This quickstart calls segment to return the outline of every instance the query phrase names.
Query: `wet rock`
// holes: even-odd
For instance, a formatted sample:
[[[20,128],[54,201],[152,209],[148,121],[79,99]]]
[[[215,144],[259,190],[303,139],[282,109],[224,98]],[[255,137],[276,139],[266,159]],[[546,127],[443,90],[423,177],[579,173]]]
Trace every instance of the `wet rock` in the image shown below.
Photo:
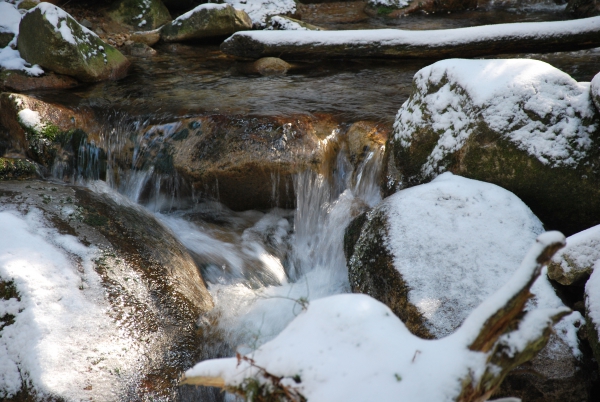
[[[5,129],[2,137],[8,148],[22,153],[41,165],[44,173],[48,173],[56,163],[62,163],[72,167],[79,156],[85,157],[78,154],[81,142],[87,139],[92,140],[98,140],[97,136],[100,131],[96,119],[91,111],[70,109],[64,106],[49,103],[21,94],[1,93],[0,98],[0,123]]]
[[[262,58],[256,61],[252,64],[253,70],[260,74],[265,76],[274,75],[284,75],[288,70],[291,67],[288,63],[281,59],[272,57],[265,57],[267,58]]]
[[[566,8],[567,12],[571,13],[574,17],[579,18],[589,17],[594,16],[600,15],[600,4],[593,0],[569,0]]]
[[[139,32],[135,32],[130,35],[130,40],[137,43],[142,43],[148,46],[152,46],[157,43],[160,39],[160,30],[152,30],[154,31]]]
[[[172,42],[226,36],[239,31],[252,29],[252,22],[246,12],[238,10],[227,4],[209,4],[201,5],[186,13],[164,26],[161,30],[161,38],[167,42]]]
[[[138,57],[148,57],[153,56],[157,54],[156,50],[147,45],[143,43],[134,43],[127,45],[123,46],[122,51],[127,55]]]
[[[352,162],[358,164],[362,162],[369,151],[380,147],[384,145],[390,134],[390,130],[386,127],[384,125],[368,121],[360,121],[351,125],[346,134],[349,148],[350,158]]]
[[[1,387],[0,394],[15,400],[80,400],[92,398],[99,401],[124,400],[175,400],[178,391],[176,385],[183,370],[202,358],[200,345],[203,328],[196,325],[197,319],[212,308],[212,300],[190,255],[174,236],[149,213],[117,196],[106,194],[106,189],[98,188],[98,192],[41,181],[0,182],[0,213],[21,226],[27,224],[36,241],[52,248],[53,254],[45,254],[44,264],[50,264],[57,253],[64,256],[70,282],[48,270],[43,274],[49,291],[64,295],[51,303],[56,307],[41,321],[32,321],[38,308],[29,302],[44,296],[38,292],[39,286],[27,286],[27,279],[4,266],[0,278],[0,288],[12,289],[9,295],[20,307],[9,322],[1,327],[2,343],[12,350],[19,350],[20,345],[10,341],[15,329],[26,327],[41,330],[22,333],[19,341],[31,349],[4,357],[4,367],[11,375],[11,365],[16,365],[14,372],[18,377],[16,390]],[[35,255],[19,255],[20,261],[37,261]],[[48,358],[43,349],[50,344],[52,348],[52,359]],[[0,296],[0,303],[5,303],[7,298]],[[61,322],[67,316],[71,322]]]
[[[90,82],[121,78],[125,76],[130,65],[129,61],[118,51],[98,38],[95,34],[79,24],[68,14],[61,9],[48,3],[43,3],[26,13],[21,21],[18,48],[22,57],[32,64],[36,64],[60,74],[70,75],[84,82]]]
[[[353,1],[349,2],[329,2],[306,4],[299,2],[297,5],[297,12],[302,16],[302,20],[309,21],[313,24],[319,25],[330,24],[338,24],[355,23],[367,20],[370,17],[365,13],[366,1]]]
[[[500,185],[519,196],[545,224],[547,229],[557,229],[569,235],[600,223],[600,204],[596,201],[600,196],[600,142],[599,129],[600,115],[591,101],[589,84],[577,82],[567,75],[545,63],[531,60],[512,60],[460,61],[455,60],[438,62],[417,72],[413,82],[413,93],[399,111],[395,122],[395,133],[388,145],[389,164],[399,173],[388,172],[386,181],[389,192],[428,181],[445,171]],[[490,80],[486,72],[490,69],[504,72]]]
[[[4,91],[27,91],[41,89],[63,89],[72,88],[79,85],[79,82],[75,79],[71,77],[50,72],[40,76],[31,76],[19,70],[5,70],[0,73],[0,89]]]
[[[128,25],[133,27],[137,30],[153,30],[171,21],[172,19],[170,13],[161,0],[120,0],[108,14],[111,18],[120,23]]]
[[[314,30],[319,31],[324,29],[320,27],[289,17],[285,16],[273,16],[268,19],[266,27],[267,30]]]
[[[418,1],[408,0],[370,0],[365,11],[372,16],[386,16],[392,18],[396,18],[417,12],[430,13],[454,11],[458,11],[477,8],[478,0],[448,0],[444,1],[430,0],[422,0]]]
[[[34,178],[38,176],[36,164],[25,158],[12,158],[0,157],[0,181],[7,180],[20,180]]]
[[[8,32],[0,32],[0,48],[3,48],[7,46],[14,38],[14,33]]]
[[[548,267],[548,274],[549,278],[565,286],[578,285],[585,283],[591,274],[595,263],[600,260],[600,225],[568,237],[566,247],[556,253]]]
[[[397,192],[372,210],[355,219],[347,229],[344,245],[352,291],[369,294],[389,306],[413,334],[425,338],[441,338],[453,332],[472,310],[510,278],[539,232],[543,231],[541,223],[515,195],[492,184],[470,180],[446,173],[429,183]],[[509,390],[536,396],[532,401],[586,401],[591,381],[589,371],[583,370],[575,333],[582,321],[580,313],[574,312],[555,327],[557,334],[540,355],[508,377],[501,391],[503,396]],[[531,289],[535,296],[527,308],[554,308],[563,305],[543,274]]]
[[[172,176],[176,174],[190,184],[197,196],[216,199],[233,210],[268,209],[276,206],[288,208],[293,207],[295,200],[293,176],[307,169],[317,169],[326,156],[326,137],[338,128],[338,122],[328,116],[317,114],[313,116],[265,117],[215,115],[188,119],[173,123],[150,127],[136,139],[132,140],[137,148],[136,165],[141,170],[153,169],[154,174]],[[124,169],[130,169],[134,146],[122,151],[118,158]]]

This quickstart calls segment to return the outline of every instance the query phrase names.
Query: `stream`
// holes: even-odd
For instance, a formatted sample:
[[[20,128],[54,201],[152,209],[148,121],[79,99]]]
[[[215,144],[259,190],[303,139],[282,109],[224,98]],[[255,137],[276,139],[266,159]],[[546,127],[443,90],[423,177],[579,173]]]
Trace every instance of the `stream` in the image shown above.
[[[332,149],[319,171],[308,170],[293,177],[295,209],[234,211],[218,201],[180,190],[186,186],[176,178],[167,182],[163,176],[157,176],[152,165],[139,166],[134,159],[129,170],[117,165],[109,154],[106,181],[111,189],[148,208],[190,251],[207,284],[216,306],[210,316],[199,318],[200,326],[216,322],[224,342],[208,353],[209,357],[246,353],[274,337],[312,300],[350,291],[343,248],[344,230],[354,217],[381,201],[379,186],[384,148],[373,149],[357,167],[351,162],[346,137],[335,132],[325,140],[331,143]],[[212,114],[250,116],[279,116],[328,114],[348,125],[365,119],[391,128],[396,112],[411,93],[413,75],[433,60],[396,60],[291,61],[294,67],[284,76],[267,77],[243,75],[239,62],[223,55],[215,44],[162,44],[156,47],[158,55],[148,58],[131,56],[133,67],[125,79],[94,84],[61,91],[50,90],[28,93],[40,99],[73,107],[87,107],[107,116],[103,138],[118,152],[125,138],[133,138],[148,124],[168,124],[181,119]],[[417,15],[391,21],[377,18],[348,18],[343,9],[337,11],[338,19],[310,11],[315,5],[304,5],[304,20],[331,29],[371,29],[389,27],[404,29],[442,29],[495,23],[565,19],[564,6],[551,2],[536,2],[526,5],[504,2],[501,7],[443,15]],[[600,66],[600,48],[585,51],[544,54],[520,54],[494,57],[532,58],[544,61],[564,71],[579,81],[590,81]],[[74,184],[90,184],[81,177],[99,178],[93,157],[89,165],[79,167],[81,175],[72,179]],[[57,168],[54,176],[62,179],[62,172]],[[272,199],[279,197],[274,183]],[[220,396],[202,395],[206,400]],[[143,152],[141,145],[135,152]]]

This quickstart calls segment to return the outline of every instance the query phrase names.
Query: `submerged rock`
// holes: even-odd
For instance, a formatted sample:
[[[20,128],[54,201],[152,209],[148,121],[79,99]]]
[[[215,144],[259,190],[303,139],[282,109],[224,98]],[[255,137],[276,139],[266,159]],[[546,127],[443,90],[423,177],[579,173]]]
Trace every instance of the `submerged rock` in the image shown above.
[[[201,5],[186,13],[164,26],[161,30],[161,38],[167,42],[174,42],[188,40],[227,36],[239,31],[252,29],[252,22],[246,12],[238,10],[227,4],[214,4],[210,3]]]
[[[289,69],[292,66],[280,58],[268,57],[266,58],[262,58],[254,62],[252,66],[254,70],[258,73],[262,75],[282,75],[286,73]]]
[[[426,338],[441,338],[454,332],[472,310],[511,278],[537,234],[543,231],[541,223],[526,205],[510,192],[491,184],[467,179],[445,173],[430,183],[403,190],[387,198],[377,207],[353,221],[345,235],[345,252],[348,263],[350,285],[354,292],[366,293],[388,305],[413,334]],[[545,351],[528,365],[537,373],[536,378],[523,380],[547,398],[534,400],[585,400],[591,380],[580,368],[578,359],[581,354],[577,345],[576,326],[581,320],[580,313],[573,313],[555,328],[558,334]],[[550,308],[565,307],[543,274],[531,289],[536,296],[527,308]],[[508,384],[519,384],[520,378],[508,378]]]
[[[133,27],[137,30],[153,30],[171,21],[172,19],[170,13],[161,0],[120,0],[114,5],[112,10],[107,14],[114,20],[120,23],[129,25]]]
[[[549,229],[558,229],[570,235],[600,222],[600,203],[596,202],[600,195],[600,115],[594,106],[590,96],[590,83],[577,83],[568,75],[541,61],[529,60],[446,60],[422,69],[415,75],[412,95],[397,113],[394,137],[389,141],[389,165],[399,173],[388,172],[388,192],[426,182],[445,171],[497,184],[513,192],[529,206]]]
[[[5,70],[0,72],[0,89],[6,91],[27,91],[41,89],[63,89],[72,88],[79,85],[79,82],[75,79],[71,77],[50,72],[40,76],[32,76],[19,70]]]
[[[202,331],[196,324],[198,318],[212,308],[212,301],[190,255],[171,233],[144,210],[98,187],[98,192],[41,181],[0,182],[0,222],[11,227],[12,238],[3,240],[0,265],[0,288],[9,289],[8,295],[0,295],[1,316],[0,345],[3,373],[0,377],[0,397],[17,400],[82,400],[91,398],[100,401],[129,400],[173,400],[177,394],[176,383],[182,371],[201,358],[200,346]]]
[[[96,34],[76,22],[71,16],[61,9],[49,3],[42,3],[23,16],[19,27],[18,49],[22,57],[30,63],[39,65],[60,74],[70,75],[84,82],[92,82],[110,79],[118,79],[125,76],[130,65],[129,61],[116,49],[102,41]]]
[[[549,278],[563,285],[567,286],[576,284],[580,285],[586,282],[591,274],[595,263],[600,260],[600,225],[599,225],[568,237],[565,248],[556,253],[548,267],[548,274]]]
[[[138,57],[148,57],[156,55],[158,52],[151,47],[143,43],[135,43],[123,46],[122,50],[125,54]]]

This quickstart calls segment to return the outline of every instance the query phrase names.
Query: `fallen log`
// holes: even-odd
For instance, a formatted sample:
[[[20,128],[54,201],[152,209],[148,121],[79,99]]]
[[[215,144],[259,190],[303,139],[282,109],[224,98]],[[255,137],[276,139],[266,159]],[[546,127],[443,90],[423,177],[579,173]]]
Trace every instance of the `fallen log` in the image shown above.
[[[423,58],[440,59],[456,57],[474,57],[499,54],[531,52],[536,53],[586,49],[600,46],[600,16],[585,19],[551,22],[512,23],[453,29],[412,31],[392,29],[367,30],[327,31],[248,31],[235,33],[220,46],[224,53],[239,57],[254,59],[271,56],[287,59],[312,58]]]

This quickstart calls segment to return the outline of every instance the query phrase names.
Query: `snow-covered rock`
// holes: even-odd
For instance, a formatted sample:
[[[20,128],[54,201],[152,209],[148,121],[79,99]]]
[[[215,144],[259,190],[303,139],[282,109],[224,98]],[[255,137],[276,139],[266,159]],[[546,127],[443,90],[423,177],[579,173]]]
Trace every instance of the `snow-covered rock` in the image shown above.
[[[195,324],[199,316],[212,308],[212,302],[191,256],[169,231],[144,210],[111,194],[103,194],[104,187],[98,185],[98,192],[40,181],[0,182],[0,227],[11,235],[4,236],[0,244],[0,398],[10,398],[21,390],[39,400],[79,401],[93,399],[99,401],[169,399],[177,392],[173,385],[183,369],[200,357],[198,330]]]
[[[450,0],[446,1],[426,0],[415,1],[413,0],[369,0],[366,11],[372,15],[381,15],[396,18],[417,12],[432,13],[438,12],[457,11],[477,8],[477,0]]]
[[[558,282],[563,285],[567,285],[580,284],[589,278],[594,266],[600,259],[600,225],[598,225],[567,238],[567,246],[556,254],[548,268],[548,274],[549,278]]]
[[[463,324],[454,334],[439,340],[423,340],[413,335],[388,307],[364,295],[350,294],[334,296],[314,301],[273,340],[244,356],[202,362],[186,372],[186,382],[203,384],[208,379],[225,386],[236,388],[247,395],[264,392],[268,395],[277,393],[300,394],[310,401],[432,401],[485,401],[496,388],[506,372],[515,365],[532,357],[542,347],[543,341],[549,334],[550,316],[569,312],[563,307],[531,310],[511,325],[500,319],[509,303],[527,294],[527,289],[539,274],[541,250],[564,241],[564,237],[555,232],[541,235],[509,281],[474,310]],[[482,351],[480,339],[484,339],[491,344]],[[497,334],[490,336],[489,330]]]
[[[118,22],[129,25],[138,31],[151,30],[155,29],[171,21],[172,19],[170,13],[161,0],[120,0],[113,5],[113,9],[108,14],[111,18]]]
[[[25,14],[20,22],[19,29],[18,49],[22,57],[30,63],[34,63],[58,73],[73,76],[82,81],[89,82],[122,78],[127,73],[130,63],[119,51],[102,41],[96,34],[79,24],[65,11],[49,3],[42,3]]]
[[[225,3],[232,5],[236,9],[243,10],[248,14],[252,21],[253,25],[261,27],[265,26],[269,17],[288,14],[293,14],[296,10],[296,2],[293,0],[225,0]]]
[[[164,26],[161,30],[161,38],[167,42],[173,42],[223,36],[230,35],[238,31],[252,29],[252,22],[244,10],[236,9],[227,4],[220,4],[208,3],[200,5],[177,18]]]
[[[366,293],[388,305],[414,335],[427,338],[441,338],[454,332],[471,312],[511,277],[526,253],[529,246],[543,229],[542,224],[525,204],[513,194],[495,185],[460,177],[446,172],[429,183],[402,190],[387,198],[355,224],[351,224],[346,240],[345,249],[348,263],[350,284],[354,292]],[[565,319],[564,329],[557,329],[559,336],[553,339],[548,347],[550,351],[530,363],[543,381],[533,377],[533,381],[566,384],[561,390],[563,397],[565,389],[579,397],[586,392],[587,385],[579,376],[577,360],[580,354],[576,334],[576,327],[582,320],[581,314],[575,312]],[[536,296],[528,308],[557,308],[565,306],[554,292],[545,275],[541,276],[531,290]],[[543,384],[537,384],[541,393],[550,392]],[[582,384],[576,393],[574,384]]]
[[[515,193],[549,226],[570,234],[600,223],[600,203],[595,201],[600,197],[600,159],[597,152],[600,146],[599,126],[600,115],[594,106],[590,94],[590,83],[578,83],[565,73],[541,61],[520,59],[502,60],[464,60],[453,59],[438,62],[419,71],[414,77],[412,94],[399,110],[394,127],[396,133],[390,142],[392,162],[399,172],[400,176],[388,175],[387,186],[391,191],[428,181],[445,171],[497,184]]]
[[[291,30],[308,31],[312,30],[319,31],[324,29],[314,25],[286,16],[281,16],[277,15],[269,18],[267,23],[266,30]]]

